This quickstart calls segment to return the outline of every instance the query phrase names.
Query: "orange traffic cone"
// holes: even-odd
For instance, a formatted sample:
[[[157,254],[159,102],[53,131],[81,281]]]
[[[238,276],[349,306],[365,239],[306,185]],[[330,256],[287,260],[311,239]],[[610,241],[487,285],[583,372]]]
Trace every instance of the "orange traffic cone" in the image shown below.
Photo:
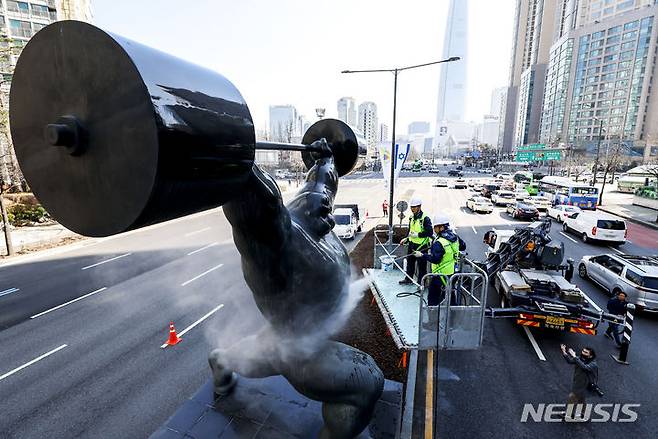
[[[169,335],[169,339],[165,344],[169,346],[173,346],[182,341],[183,340],[179,338],[177,334],[172,320],[170,323]]]

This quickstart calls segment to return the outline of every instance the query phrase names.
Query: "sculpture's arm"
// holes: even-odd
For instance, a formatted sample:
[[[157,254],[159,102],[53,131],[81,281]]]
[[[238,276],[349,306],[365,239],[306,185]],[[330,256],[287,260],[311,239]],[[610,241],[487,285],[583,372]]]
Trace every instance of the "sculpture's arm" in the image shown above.
[[[241,238],[248,241],[257,241],[275,248],[280,246],[287,238],[290,232],[291,221],[288,211],[284,205],[280,191],[274,179],[255,164],[248,180],[243,186],[240,193],[236,194],[232,200],[224,205],[223,210],[234,231],[234,238]],[[235,244],[239,244],[238,239]]]

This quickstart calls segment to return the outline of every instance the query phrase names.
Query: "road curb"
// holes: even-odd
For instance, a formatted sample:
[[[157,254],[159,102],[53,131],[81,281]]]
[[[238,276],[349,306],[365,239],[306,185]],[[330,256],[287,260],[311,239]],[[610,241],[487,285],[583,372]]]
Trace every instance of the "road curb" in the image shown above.
[[[658,223],[653,223],[637,219],[627,215],[623,214],[607,209],[604,207],[598,206],[598,210],[618,216],[627,220],[631,222],[651,228],[658,231]]]

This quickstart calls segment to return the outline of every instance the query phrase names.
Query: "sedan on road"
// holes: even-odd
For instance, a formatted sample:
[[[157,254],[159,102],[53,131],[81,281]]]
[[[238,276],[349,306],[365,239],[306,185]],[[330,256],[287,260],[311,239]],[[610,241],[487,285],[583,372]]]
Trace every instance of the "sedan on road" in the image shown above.
[[[457,170],[449,170],[448,172],[448,176],[452,176],[461,177],[463,176],[463,173],[461,171]]]
[[[524,189],[516,189],[512,192],[514,192],[514,196],[517,201],[521,201],[526,200],[530,197],[530,194]]]
[[[467,187],[467,185],[466,180],[462,179],[463,178],[459,178],[455,180],[453,186],[456,189],[466,189]]]
[[[438,187],[448,187],[448,179],[444,178],[437,178],[435,186]]]
[[[502,190],[498,190],[491,195],[491,199],[492,203],[498,206],[500,205],[504,206],[514,202],[515,200],[514,193],[510,191]]]
[[[550,201],[547,197],[537,196],[529,196],[526,201],[533,205],[540,211],[547,211],[548,209],[552,207],[551,199]]]
[[[527,203],[521,202],[518,202],[507,205],[506,212],[515,219],[526,220],[539,220],[539,212],[536,207]]]
[[[466,207],[470,209],[471,211],[476,212],[490,213],[493,212],[493,205],[489,199],[480,196],[478,197],[472,197],[466,200]]]
[[[563,222],[567,218],[569,218],[581,212],[580,208],[576,206],[564,205],[558,205],[553,207],[549,207],[547,211],[547,215],[552,218],[556,219],[559,223]]]

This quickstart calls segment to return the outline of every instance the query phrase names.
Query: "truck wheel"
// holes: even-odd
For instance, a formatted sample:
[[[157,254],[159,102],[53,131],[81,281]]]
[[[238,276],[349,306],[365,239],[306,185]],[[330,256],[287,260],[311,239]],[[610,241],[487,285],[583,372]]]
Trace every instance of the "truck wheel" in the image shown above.
[[[588,243],[589,241],[589,237],[588,239],[587,233],[584,232],[581,237],[581,239],[583,243]]]
[[[584,279],[588,279],[588,275],[586,267],[584,264],[580,264],[578,269],[578,273],[580,277]]]

